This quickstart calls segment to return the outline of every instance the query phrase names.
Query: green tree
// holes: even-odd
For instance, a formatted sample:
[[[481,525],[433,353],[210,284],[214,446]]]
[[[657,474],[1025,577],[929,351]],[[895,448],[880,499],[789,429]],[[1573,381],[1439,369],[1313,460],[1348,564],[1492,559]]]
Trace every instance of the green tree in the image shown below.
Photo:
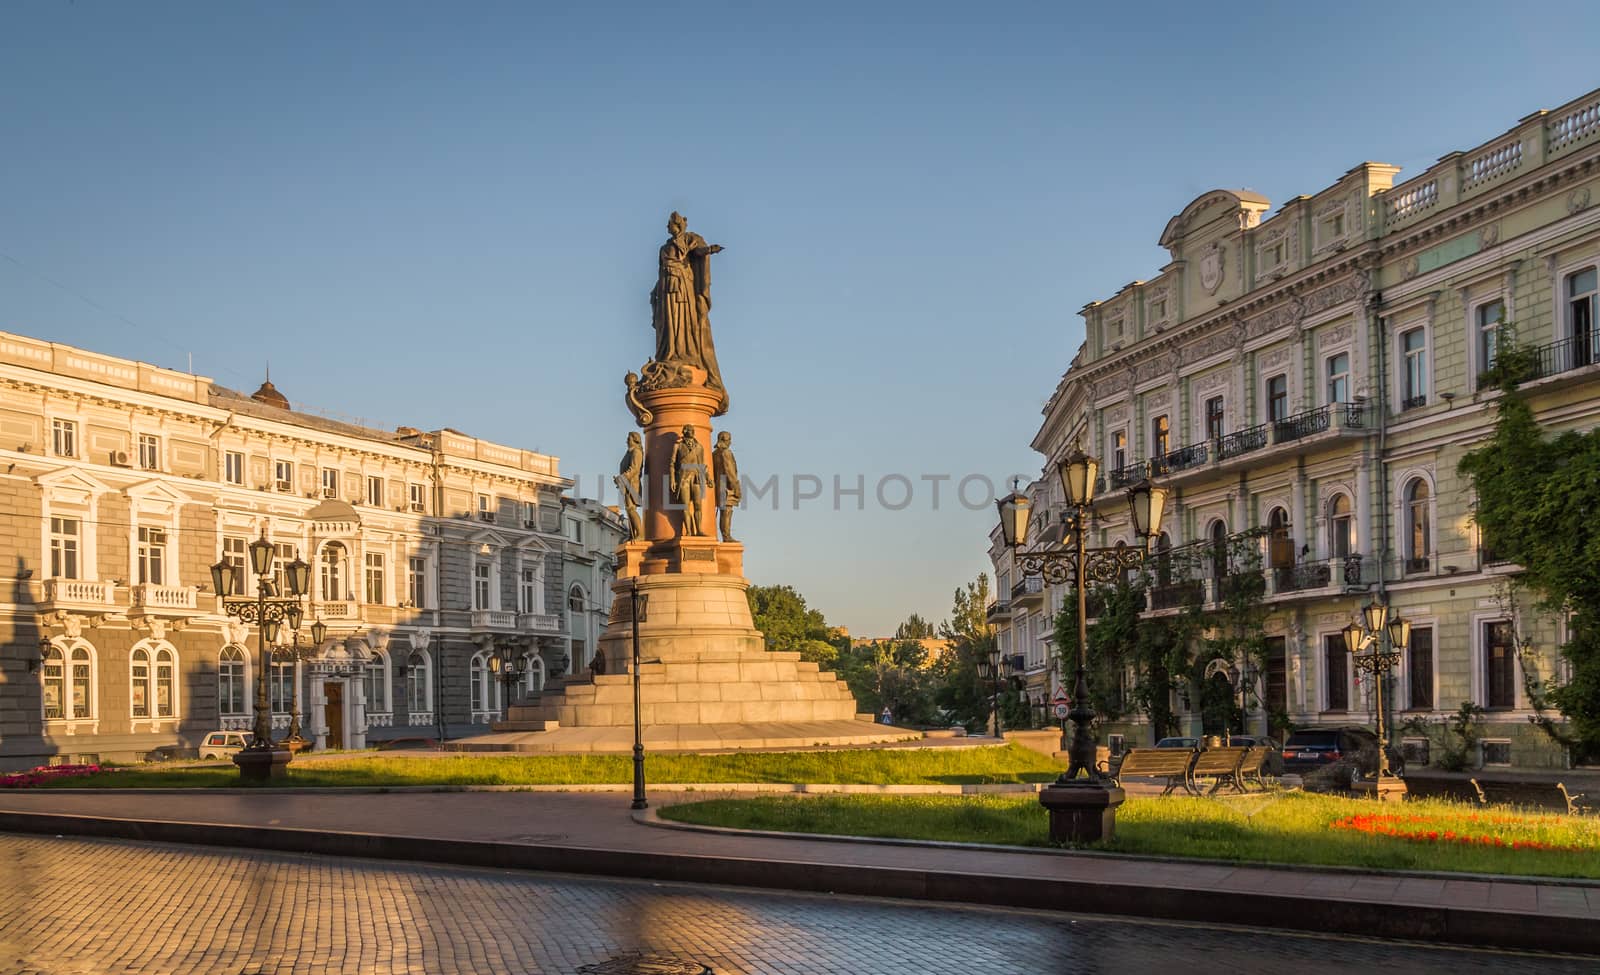
[[[893,638],[899,640],[918,640],[936,637],[937,628],[918,614],[913,613],[897,627]]]
[[[746,591],[755,625],[764,635],[767,649],[776,651],[799,652],[802,659],[814,662],[826,669],[835,669],[839,655],[839,648],[829,640],[832,633],[820,611],[808,607],[803,596],[788,584],[767,586],[752,586]]]
[[[980,573],[976,580],[955,591],[951,618],[939,626],[939,635],[952,643],[934,667],[936,682],[933,692],[934,703],[953,720],[974,731],[984,728],[989,718],[991,689],[980,681],[978,662],[987,658],[994,643],[993,628],[986,622],[990,591],[987,575]]]
[[[1516,384],[1528,371],[1523,350],[1502,351],[1492,376],[1503,391],[1493,437],[1463,458],[1458,469],[1471,480],[1477,499],[1475,518],[1484,548],[1524,569],[1516,584],[1534,593],[1539,609],[1568,618],[1568,641],[1559,649],[1570,665],[1566,684],[1554,687],[1537,673],[1526,647],[1518,647],[1526,684],[1535,694],[1535,703],[1552,702],[1570,723],[1570,735],[1549,721],[1540,724],[1554,738],[1586,754],[1600,753],[1600,531],[1592,515],[1600,506],[1600,429],[1547,436]]]

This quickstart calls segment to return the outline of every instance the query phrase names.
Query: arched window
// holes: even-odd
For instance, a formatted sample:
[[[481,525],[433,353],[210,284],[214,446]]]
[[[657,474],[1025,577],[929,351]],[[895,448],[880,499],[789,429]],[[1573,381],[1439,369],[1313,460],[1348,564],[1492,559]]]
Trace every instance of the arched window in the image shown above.
[[[152,677],[150,667],[150,656],[147,650],[140,648],[132,651],[130,664],[131,690],[130,702],[131,716],[135,718],[148,718],[151,714],[151,689]]]
[[[541,692],[545,683],[546,675],[544,661],[536,653],[527,653],[522,656],[523,677],[519,688],[520,696],[527,697]]]
[[[1407,521],[1406,572],[1422,572],[1428,569],[1431,550],[1431,540],[1430,494],[1428,483],[1423,478],[1419,477],[1412,480],[1405,489],[1406,516]]]
[[[472,658],[470,668],[471,709],[475,712],[493,712],[499,710],[498,677],[489,671],[487,665],[487,653],[481,652]]]
[[[163,647],[156,652],[156,691],[155,704],[157,717],[170,718],[175,717],[177,706],[176,702],[177,688],[175,677],[176,665],[176,654],[172,649]]]
[[[416,715],[431,711],[431,662],[428,654],[424,651],[413,651],[408,658],[407,681],[407,702],[409,714]]]
[[[95,654],[86,642],[79,640],[66,648],[54,642],[44,654],[42,665],[43,712],[46,720],[67,720],[92,719],[95,715]]]
[[[1331,557],[1342,559],[1351,556],[1356,551],[1355,536],[1355,526],[1351,501],[1348,495],[1341,493],[1335,495],[1329,500],[1328,511],[1329,551]]]
[[[345,549],[340,543],[328,543],[323,549],[321,563],[321,580],[322,598],[326,601],[336,601],[346,598],[347,588],[345,583],[346,561]]]
[[[1226,576],[1229,558],[1228,548],[1227,527],[1224,521],[1217,519],[1211,523],[1208,532],[1213,578],[1220,580]]]
[[[223,717],[240,717],[246,714],[249,700],[247,680],[247,661],[244,653],[238,647],[228,646],[223,648],[219,657],[218,680],[219,714]]]
[[[391,709],[389,694],[390,685],[387,658],[379,652],[373,652],[365,668],[365,680],[366,710],[370,713],[389,713]]]
[[[569,591],[568,604],[568,608],[575,618],[580,614],[584,612],[585,594],[582,586],[578,584],[574,584]]]
[[[1288,513],[1283,507],[1274,507],[1269,514],[1268,525],[1268,565],[1275,570],[1290,570],[1295,562],[1294,544],[1290,534]],[[1280,581],[1280,587],[1284,584]]]

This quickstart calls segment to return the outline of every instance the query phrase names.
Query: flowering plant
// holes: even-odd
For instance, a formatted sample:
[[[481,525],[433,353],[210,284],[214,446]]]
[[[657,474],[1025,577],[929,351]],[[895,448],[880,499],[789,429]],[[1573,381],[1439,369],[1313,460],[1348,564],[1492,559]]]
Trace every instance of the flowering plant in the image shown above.
[[[46,782],[72,776],[88,775],[101,771],[99,764],[63,764],[42,766],[30,770],[0,776],[0,788],[30,788]]]
[[[1543,837],[1547,827],[1567,825],[1564,818],[1555,816],[1527,817],[1494,816],[1482,814],[1465,814],[1446,818],[1435,816],[1384,814],[1358,814],[1337,819],[1329,823],[1329,829],[1349,831],[1419,843],[1446,843],[1470,846],[1563,852],[1593,852],[1591,847],[1554,843]]]

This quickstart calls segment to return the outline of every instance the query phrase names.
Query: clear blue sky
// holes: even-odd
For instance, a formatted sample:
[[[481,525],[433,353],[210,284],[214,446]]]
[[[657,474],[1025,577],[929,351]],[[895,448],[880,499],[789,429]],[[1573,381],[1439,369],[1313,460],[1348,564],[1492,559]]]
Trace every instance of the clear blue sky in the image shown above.
[[[0,328],[184,369],[252,390],[270,356],[274,380],[293,400],[392,426],[445,427],[558,455],[586,493],[617,463],[630,422],[617,391],[651,351],[647,298],[666,215],[675,207],[724,252],[716,261],[712,322],[734,409],[724,420],[748,476],[781,475],[783,507],[751,509],[737,519],[753,581],[793,583],[834,622],[877,635],[911,612],[943,619],[956,586],[982,570],[993,511],[932,504],[929,476],[1038,470],[1028,444],[1043,404],[1082,336],[1078,308],[1158,269],[1167,258],[1156,242],[1166,219],[1209,187],[1250,187],[1277,201],[1321,189],[1362,159],[1401,164],[1408,174],[1596,86],[1591,5],[1361,4],[731,4],[73,3],[18,0],[0,9]],[[911,507],[885,512],[871,486],[897,472],[917,483]],[[868,483],[866,511],[832,509],[833,475]],[[791,509],[793,475],[821,476],[825,497]]]

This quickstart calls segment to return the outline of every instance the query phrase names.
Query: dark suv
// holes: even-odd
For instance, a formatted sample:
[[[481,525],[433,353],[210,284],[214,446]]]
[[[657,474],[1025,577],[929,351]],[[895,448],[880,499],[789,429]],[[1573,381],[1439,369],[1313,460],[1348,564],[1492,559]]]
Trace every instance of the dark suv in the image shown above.
[[[1293,732],[1284,744],[1282,751],[1284,771],[1342,788],[1350,788],[1356,779],[1376,775],[1378,761],[1378,739],[1370,730],[1360,727],[1341,727],[1337,728],[1310,728]],[[1404,758],[1398,750],[1390,747],[1388,753],[1390,771],[1397,775],[1404,775]]]

